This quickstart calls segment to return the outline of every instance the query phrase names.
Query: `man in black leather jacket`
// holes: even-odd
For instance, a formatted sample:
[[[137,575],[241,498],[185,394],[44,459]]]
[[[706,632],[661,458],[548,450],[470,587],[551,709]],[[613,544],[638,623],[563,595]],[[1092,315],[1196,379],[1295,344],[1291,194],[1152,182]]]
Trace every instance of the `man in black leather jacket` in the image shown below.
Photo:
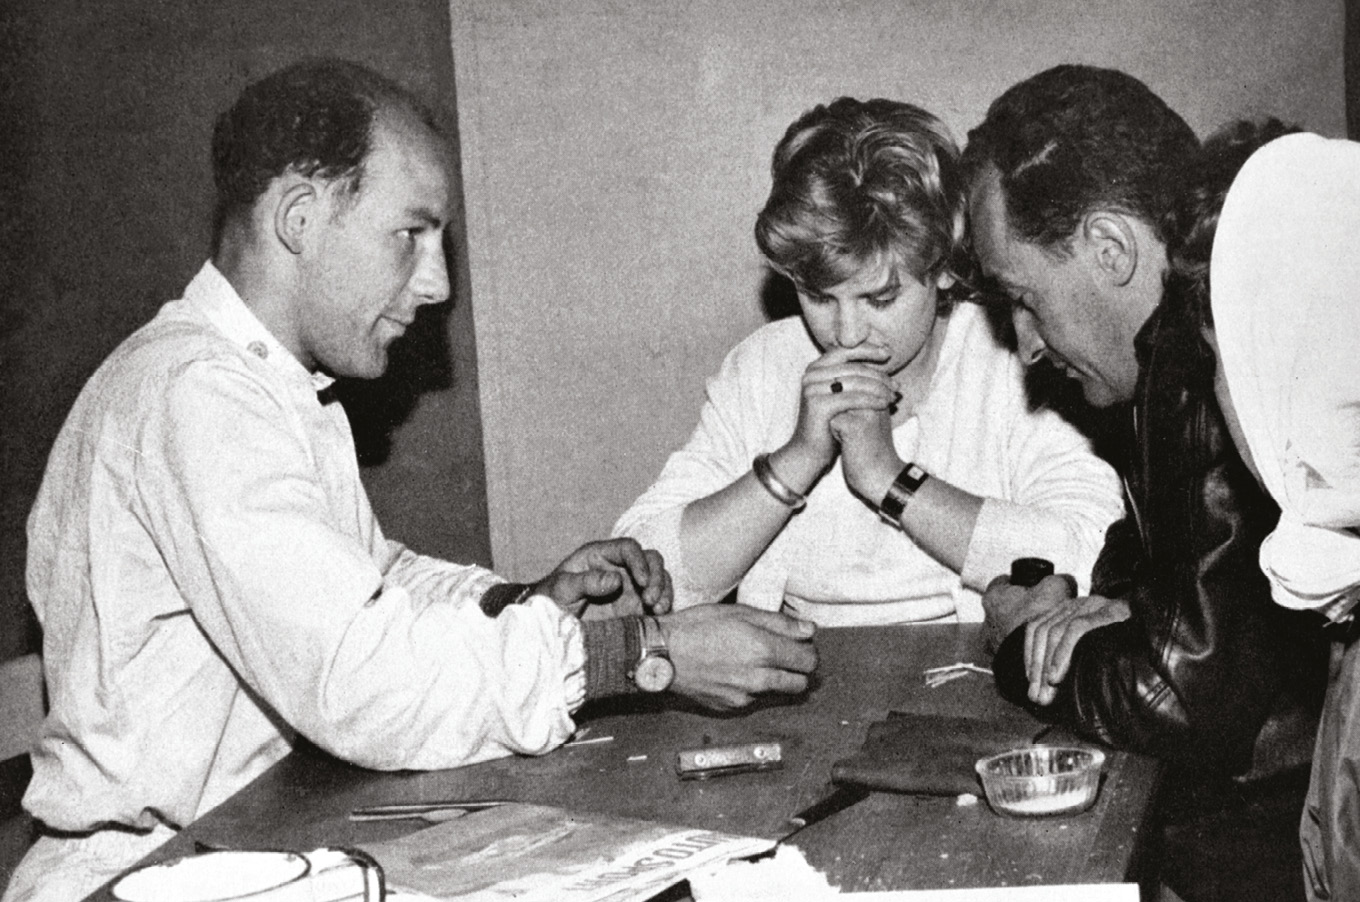
[[[985,596],[989,630],[1000,645],[993,666],[1001,694],[1046,718],[1118,747],[1235,774],[1277,763],[1253,759],[1254,746],[1271,711],[1298,709],[1294,696],[1316,690],[1324,661],[1315,631],[1275,605],[1256,563],[1259,546],[1279,514],[1236,454],[1213,396],[1214,359],[1184,305],[1163,290],[1168,267],[1166,223],[1180,172],[1199,148],[1190,128],[1141,82],[1118,71],[1059,65],[1014,86],[993,103],[983,123],[970,132],[965,157],[969,178],[972,239],[984,276],[1010,298],[1019,351],[1028,363],[1045,359],[1079,382],[1088,403],[1102,408],[1131,401],[1131,432],[1118,465],[1125,478],[1130,512],[1112,527],[1092,578],[1092,596],[1073,599],[1067,581],[1053,576],[1029,590],[998,580]]]

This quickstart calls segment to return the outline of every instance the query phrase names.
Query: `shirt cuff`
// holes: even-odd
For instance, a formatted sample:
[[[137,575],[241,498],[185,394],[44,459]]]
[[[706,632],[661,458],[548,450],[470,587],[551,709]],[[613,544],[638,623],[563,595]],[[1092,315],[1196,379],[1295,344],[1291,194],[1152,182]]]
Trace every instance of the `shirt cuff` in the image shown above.
[[[968,588],[982,592],[995,576],[1007,573],[1012,559],[1018,557],[1016,537],[1027,535],[1034,530],[1033,519],[1018,505],[993,498],[985,498],[979,510],[970,544],[965,556],[961,573],[961,581]]]
[[[603,620],[585,621],[581,623],[586,659],[586,677],[585,698],[589,700],[635,693],[639,691],[628,674],[641,656],[641,644],[638,617],[623,617]]]
[[[1079,594],[1085,594],[1090,584],[1090,566],[1075,564],[1074,558],[1078,557],[1062,516],[1051,513],[1037,513],[1032,507],[996,498],[988,498],[983,501],[961,572],[961,579],[966,588],[982,593],[995,576],[1007,574],[1013,559],[1033,555],[1051,560],[1059,573],[1070,573],[1078,580]]]

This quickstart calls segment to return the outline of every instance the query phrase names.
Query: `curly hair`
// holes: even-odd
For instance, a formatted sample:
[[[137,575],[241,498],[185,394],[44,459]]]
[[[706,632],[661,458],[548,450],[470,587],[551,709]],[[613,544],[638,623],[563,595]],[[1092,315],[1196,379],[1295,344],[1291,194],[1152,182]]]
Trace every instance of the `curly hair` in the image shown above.
[[[1163,230],[1170,238],[1168,249],[1170,266],[1165,279],[1167,297],[1187,306],[1202,326],[1213,326],[1210,299],[1210,265],[1214,239],[1224,201],[1236,176],[1249,157],[1266,144],[1278,138],[1302,130],[1273,118],[1258,121],[1239,120],[1224,126],[1205,141],[1201,150],[1186,167],[1178,187],[1178,201],[1164,216]]]
[[[1020,238],[1062,255],[1084,214],[1098,208],[1113,209],[1138,217],[1160,231],[1173,198],[1180,171],[1199,146],[1190,127],[1141,81],[1120,71],[1080,65],[1057,65],[1013,86],[991,104],[983,122],[970,131],[962,160],[970,182],[994,167],[999,175],[1011,227]]]
[[[945,273],[960,277],[959,261],[968,259],[963,250],[966,201],[955,142],[939,119],[915,105],[883,99],[859,100],[843,97],[805,112],[787,130],[773,153],[771,192],[755,223],[755,239],[770,264],[797,284],[817,291],[847,280],[869,261],[887,259],[903,265],[921,282]]]
[[[400,109],[409,112],[438,134],[439,128],[433,114],[407,89],[360,65],[339,59],[321,58],[298,62],[248,85],[232,106],[216,119],[212,140],[212,164],[216,195],[213,225],[213,247],[215,252],[228,222],[250,209],[274,179],[288,171],[341,184],[347,197],[357,196],[362,186],[364,164],[371,149],[374,120],[380,109]]]

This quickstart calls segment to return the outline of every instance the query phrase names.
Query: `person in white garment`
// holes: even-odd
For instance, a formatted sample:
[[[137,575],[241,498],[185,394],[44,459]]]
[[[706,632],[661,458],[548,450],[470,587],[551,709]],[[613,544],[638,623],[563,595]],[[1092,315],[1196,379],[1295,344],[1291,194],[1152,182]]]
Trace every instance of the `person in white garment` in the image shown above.
[[[1234,441],[1251,471],[1282,509],[1277,526],[1260,546],[1259,561],[1276,603],[1291,609],[1317,611],[1334,636],[1331,675],[1320,723],[1300,830],[1306,895],[1311,900],[1360,899],[1360,643],[1356,642],[1355,606],[1360,599],[1360,257],[1354,245],[1360,230],[1360,143],[1301,133],[1275,138],[1249,157],[1219,199],[1221,210],[1206,204],[1201,227],[1212,241],[1201,241],[1197,268],[1206,333],[1220,361],[1214,388]]]
[[[587,543],[536,584],[512,584],[486,569],[421,556],[384,536],[365,497],[346,414],[328,391],[334,378],[381,376],[391,344],[411,326],[419,308],[449,297],[444,235],[451,211],[448,149],[429,114],[404,89],[350,62],[301,62],[248,86],[213,131],[213,166],[218,199],[213,253],[182,294],[113,352],[85,386],[55,444],[29,523],[28,593],[40,623],[50,711],[32,754],[33,777],[23,802],[43,830],[4,893],[6,902],[81,899],[282,758],[301,736],[343,759],[377,769],[442,769],[503,755],[547,753],[573,734],[573,713],[588,697],[667,690],[716,708],[741,707],[763,692],[802,692],[816,663],[811,624],[754,610],[669,613],[672,589],[661,556],[628,539]]]
[[[1000,339],[983,306],[958,299],[966,295],[965,200],[956,144],[936,116],[906,102],[841,98],[806,112],[789,127],[773,154],[771,193],[755,224],[756,240],[770,267],[795,287],[801,315],[764,325],[733,349],[709,383],[698,425],[687,444],[670,456],[657,480],[619,519],[613,532],[661,550],[674,577],[677,609],[717,602],[734,589],[741,604],[833,626],[984,619],[979,594],[1018,557],[1042,556],[1085,587],[1107,526],[1123,514],[1121,486],[1111,467],[1094,455],[1088,439],[1053,410],[1032,406],[1021,363]]]

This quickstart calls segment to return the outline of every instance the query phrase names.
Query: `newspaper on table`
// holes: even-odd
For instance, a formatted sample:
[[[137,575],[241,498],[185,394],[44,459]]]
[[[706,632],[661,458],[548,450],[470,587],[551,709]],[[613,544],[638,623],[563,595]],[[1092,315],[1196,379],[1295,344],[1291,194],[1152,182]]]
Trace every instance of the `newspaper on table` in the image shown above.
[[[475,902],[627,902],[645,900],[696,873],[769,850],[775,841],[616,816],[572,811],[561,808],[515,803],[479,812],[390,841],[362,846],[381,864],[394,899]]]
[[[1139,887],[1136,883],[1037,885],[879,891],[848,891],[831,886],[824,875],[809,865],[798,847],[781,844],[773,856],[767,856],[756,862],[735,861],[709,872],[692,874],[689,879],[692,899],[696,902],[835,902],[843,897],[851,897],[857,902],[1140,902]]]

